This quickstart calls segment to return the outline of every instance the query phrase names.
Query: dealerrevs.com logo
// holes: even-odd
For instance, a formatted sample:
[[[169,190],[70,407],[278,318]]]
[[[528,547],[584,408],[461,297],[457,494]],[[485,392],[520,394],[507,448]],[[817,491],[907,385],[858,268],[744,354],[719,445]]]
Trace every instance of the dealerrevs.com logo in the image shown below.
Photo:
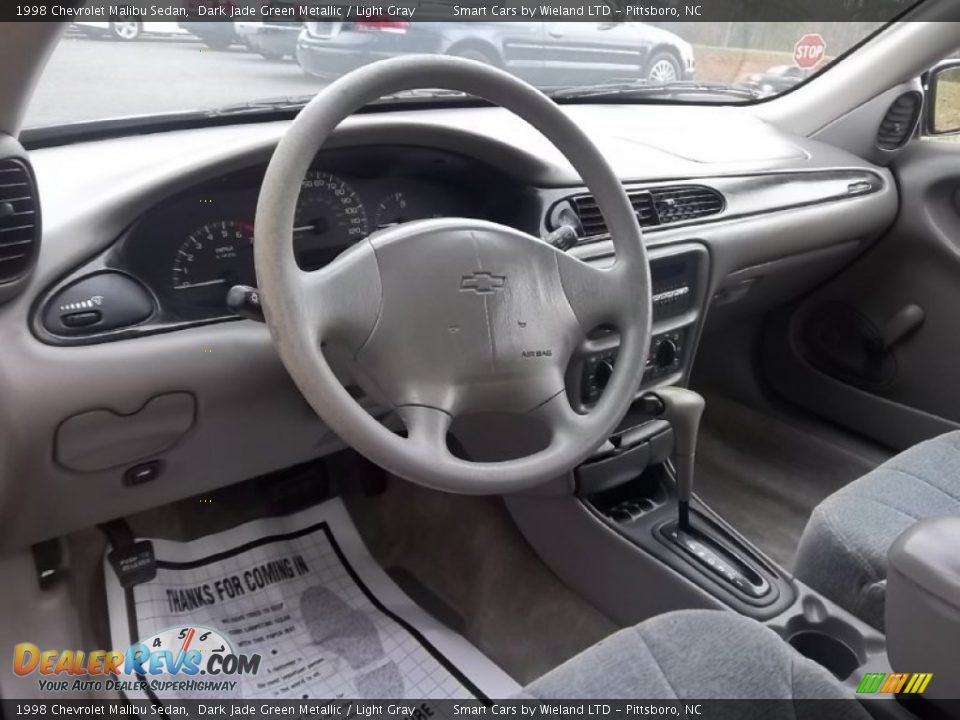
[[[20,643],[14,647],[13,670],[17,676],[37,675],[40,690],[52,692],[106,690],[229,691],[235,689],[238,681],[227,678],[257,674],[261,660],[260,654],[237,654],[223,635],[212,629],[192,626],[167,629],[130,647],[126,651],[112,650],[42,650],[33,643]]]

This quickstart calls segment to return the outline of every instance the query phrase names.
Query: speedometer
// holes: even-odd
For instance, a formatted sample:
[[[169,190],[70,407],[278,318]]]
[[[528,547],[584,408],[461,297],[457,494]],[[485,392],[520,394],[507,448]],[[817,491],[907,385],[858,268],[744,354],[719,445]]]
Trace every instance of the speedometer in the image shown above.
[[[303,269],[310,270],[324,266],[348,247],[366,237],[369,232],[368,221],[365,208],[358,194],[345,180],[328,172],[312,170],[307,173],[302,185],[295,216],[294,231],[294,244],[298,263]]]
[[[193,232],[178,248],[172,268],[172,289],[190,304],[222,308],[227,294],[232,285],[242,284],[256,285],[252,253],[253,249],[254,229],[251,223],[225,220],[206,224]]]

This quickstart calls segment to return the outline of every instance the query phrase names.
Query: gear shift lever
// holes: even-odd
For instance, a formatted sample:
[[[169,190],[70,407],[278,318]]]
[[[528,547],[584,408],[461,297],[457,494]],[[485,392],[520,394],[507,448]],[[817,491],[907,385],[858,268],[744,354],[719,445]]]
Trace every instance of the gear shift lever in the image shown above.
[[[672,457],[677,476],[678,508],[678,530],[684,531],[689,529],[689,507],[692,493],[695,456],[699,426],[705,404],[703,397],[691,390],[675,386],[668,386],[651,391],[663,404],[662,418],[670,422],[673,430],[674,438],[674,451]]]
[[[678,503],[678,521],[676,525],[668,524],[661,527],[661,533],[703,570],[743,595],[755,599],[766,597],[771,591],[771,583],[751,560],[749,550],[737,539],[718,526],[707,521],[697,529],[690,526],[690,505],[692,493],[695,456],[699,426],[705,404],[703,397],[692,391],[681,387],[671,386],[656,389],[644,395],[644,410],[671,422],[674,436],[673,462],[676,472]],[[718,542],[725,537],[727,542]]]

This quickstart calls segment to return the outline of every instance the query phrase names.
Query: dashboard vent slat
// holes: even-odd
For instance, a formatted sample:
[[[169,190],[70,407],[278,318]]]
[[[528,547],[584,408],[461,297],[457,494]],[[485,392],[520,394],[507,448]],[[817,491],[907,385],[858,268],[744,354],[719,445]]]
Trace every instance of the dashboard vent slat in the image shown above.
[[[705,186],[684,185],[657,187],[640,190],[628,190],[628,197],[642,227],[660,226],[687,221],[718,214],[725,208],[725,200],[720,192]],[[582,238],[588,239],[609,233],[596,201],[592,195],[580,195],[572,199],[576,211],[583,229]]]
[[[33,179],[25,164],[15,159],[0,160],[0,283],[10,282],[21,277],[29,271],[36,256],[39,237],[39,205]]]
[[[655,209],[654,202],[649,192],[643,191],[639,192],[628,192],[628,196],[642,228],[643,227],[659,224]]]
[[[652,189],[652,194],[661,223],[669,223],[694,219],[720,213],[724,207],[724,201],[719,192],[703,186],[685,186]]]
[[[920,118],[922,103],[922,97],[919,92],[911,91],[899,96],[891,105],[880,124],[877,135],[877,144],[880,149],[888,151],[896,150],[904,146],[914,134]]]
[[[594,199],[593,196],[580,196],[574,199],[574,206],[583,228],[584,236],[588,237],[605,233],[606,231],[606,224]]]

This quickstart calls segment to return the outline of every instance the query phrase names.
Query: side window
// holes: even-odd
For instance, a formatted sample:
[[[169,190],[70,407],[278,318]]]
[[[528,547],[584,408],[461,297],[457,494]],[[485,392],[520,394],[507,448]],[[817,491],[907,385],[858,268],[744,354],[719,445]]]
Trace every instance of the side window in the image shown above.
[[[925,129],[928,136],[954,140],[960,139],[960,53],[941,62],[930,71],[926,84],[926,99],[927,103]]]

